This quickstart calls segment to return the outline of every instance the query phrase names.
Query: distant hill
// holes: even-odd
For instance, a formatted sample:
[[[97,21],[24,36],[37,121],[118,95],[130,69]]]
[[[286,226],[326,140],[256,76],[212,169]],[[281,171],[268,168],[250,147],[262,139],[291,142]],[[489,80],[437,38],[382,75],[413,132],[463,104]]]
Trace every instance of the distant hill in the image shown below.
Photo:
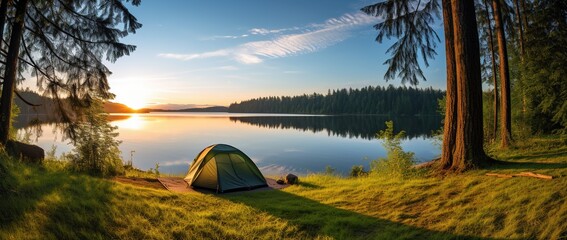
[[[107,102],[104,104],[104,108],[105,112],[110,113],[148,113],[147,109],[143,109],[135,110],[129,107],[124,104],[112,102]]]
[[[23,91],[19,94],[31,103],[40,105],[42,106],[36,107],[32,107],[26,104],[21,100],[19,98],[15,98],[15,102],[20,109],[22,115],[30,114],[39,115],[53,115],[56,103],[51,98],[42,96],[37,93],[30,91]],[[228,112],[228,107],[221,106],[217,106],[201,108],[190,108],[173,110],[165,109],[160,109],[144,108],[137,110],[131,108],[124,104],[115,102],[106,102],[104,105],[104,111],[108,113],[138,113],[161,112]]]
[[[15,97],[15,103],[20,109],[20,114],[31,114],[35,115],[39,114],[44,115],[52,115],[55,111],[56,105],[55,101],[51,98],[43,96],[35,92],[31,91],[22,91],[18,93],[25,99],[29,102],[34,104],[41,105],[36,107],[30,106],[25,103],[19,98]],[[108,113],[145,113],[147,111],[135,110],[123,104],[119,103],[109,102],[104,103],[104,110]]]
[[[212,106],[214,107],[197,108],[177,109],[178,110],[158,109],[149,109],[151,108],[139,109],[149,112],[228,112],[228,107],[220,106]]]

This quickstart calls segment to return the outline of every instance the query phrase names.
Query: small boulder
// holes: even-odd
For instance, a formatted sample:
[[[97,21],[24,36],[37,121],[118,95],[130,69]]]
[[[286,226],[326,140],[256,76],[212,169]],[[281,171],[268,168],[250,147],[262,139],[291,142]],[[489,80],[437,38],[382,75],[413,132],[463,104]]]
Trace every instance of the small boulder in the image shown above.
[[[19,142],[11,140],[9,140],[6,146],[9,153],[13,156],[32,163],[40,163],[44,161],[45,155],[45,151],[40,147],[36,145],[32,145]]]
[[[291,174],[288,174],[285,178],[285,183],[293,185],[294,184],[298,184],[299,182],[299,180],[297,176],[293,174],[289,173]]]

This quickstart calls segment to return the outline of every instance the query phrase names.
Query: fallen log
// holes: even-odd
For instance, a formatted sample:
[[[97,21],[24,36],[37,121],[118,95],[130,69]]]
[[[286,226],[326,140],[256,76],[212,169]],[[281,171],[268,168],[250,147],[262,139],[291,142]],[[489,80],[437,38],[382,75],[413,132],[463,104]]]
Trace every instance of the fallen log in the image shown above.
[[[541,174],[537,174],[532,172],[520,172],[522,173],[514,174],[510,174],[492,173],[487,173],[484,175],[489,176],[493,176],[501,178],[523,177],[530,177],[542,179],[553,179],[553,176]]]
[[[531,177],[543,179],[553,179],[553,176],[541,174],[537,174],[532,172],[522,172],[514,175],[519,176]]]
[[[487,176],[493,176],[501,178],[511,178],[514,176],[512,175],[507,174],[491,173],[486,173]]]

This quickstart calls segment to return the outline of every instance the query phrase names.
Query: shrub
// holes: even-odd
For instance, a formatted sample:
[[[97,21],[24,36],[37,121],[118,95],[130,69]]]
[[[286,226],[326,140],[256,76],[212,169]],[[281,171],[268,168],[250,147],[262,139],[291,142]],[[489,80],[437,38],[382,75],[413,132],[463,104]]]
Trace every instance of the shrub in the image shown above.
[[[401,146],[401,141],[405,136],[404,130],[394,135],[394,125],[392,121],[388,121],[384,124],[388,127],[384,130],[379,131],[376,138],[384,140],[382,144],[387,152],[387,157],[374,160],[370,164],[372,174],[384,177],[401,179],[417,175],[417,171],[412,167],[415,163],[414,152],[404,152]]]
[[[331,167],[330,165],[327,165],[325,168],[324,174],[327,175],[336,175],[336,169]]]
[[[160,177],[159,166],[160,168],[159,163],[156,163],[155,168],[154,170],[154,168],[150,168],[147,172],[154,175],[156,178]]]
[[[125,173],[122,161],[120,157],[120,151],[118,147],[121,142],[115,139],[119,134],[115,131],[117,128],[110,125],[107,120],[107,115],[103,110],[101,101],[94,101],[92,105],[86,112],[84,119],[77,124],[76,138],[73,143],[75,148],[68,157],[71,159],[71,168],[77,171],[86,172],[92,175],[105,176],[112,176]]]
[[[354,166],[353,166],[349,174],[352,177],[356,177],[367,176],[368,174],[369,173],[365,171],[363,166],[361,165],[356,165]]]

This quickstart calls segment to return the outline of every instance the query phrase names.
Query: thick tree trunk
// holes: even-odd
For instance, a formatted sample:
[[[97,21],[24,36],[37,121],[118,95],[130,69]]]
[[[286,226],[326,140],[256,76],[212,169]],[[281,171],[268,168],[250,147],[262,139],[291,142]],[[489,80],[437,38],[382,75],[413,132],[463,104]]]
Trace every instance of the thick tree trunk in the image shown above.
[[[494,89],[493,102],[494,100],[493,107],[493,112],[494,116],[493,121],[493,140],[495,140],[498,133],[498,112],[499,114],[498,107],[498,93],[497,74],[496,75],[497,70],[494,46],[494,42],[491,23],[490,18],[489,5],[486,0],[485,0],[484,5],[486,14],[486,18],[488,22],[489,46],[491,54],[492,72],[493,83]]]
[[[510,89],[510,85],[508,61],[506,42],[506,39],[504,31],[502,17],[499,0],[492,0],[493,11],[495,20],[495,24],[499,49],[500,64],[499,69],[500,69],[501,93],[500,105],[501,107],[501,147],[506,149],[509,145],[511,140],[511,118]]]
[[[444,170],[450,169],[452,165],[454,146],[455,148],[456,120],[457,103],[456,86],[455,58],[454,51],[453,32],[451,6],[450,0],[442,0],[443,15],[444,23],[446,58],[447,86],[446,91],[446,106],[443,133],[443,140],[441,161],[439,167]]]
[[[453,20],[453,28],[455,60],[457,99],[457,117],[456,140],[451,170],[458,172],[477,167],[482,164],[488,159],[483,149],[482,89],[481,84],[480,57],[477,27],[475,13],[474,1],[451,0],[451,4]]]
[[[2,94],[0,98],[0,144],[5,146],[9,137],[9,133],[11,113],[13,95],[16,83],[16,79],[18,71],[18,62],[21,39],[22,39],[24,28],[24,23],[27,4],[29,0],[19,0],[16,5],[16,12],[12,28],[8,52],[6,60],[4,79],[2,90]]]

